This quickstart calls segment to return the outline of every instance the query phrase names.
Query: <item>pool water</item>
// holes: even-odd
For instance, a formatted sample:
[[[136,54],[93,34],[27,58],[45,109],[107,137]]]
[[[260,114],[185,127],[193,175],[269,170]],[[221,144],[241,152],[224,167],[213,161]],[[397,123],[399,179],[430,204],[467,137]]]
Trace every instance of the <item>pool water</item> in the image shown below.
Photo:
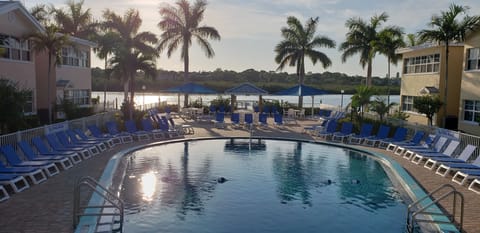
[[[404,232],[406,206],[382,167],[377,161],[358,152],[332,146],[301,142],[273,140],[254,140],[250,146],[247,140],[235,139],[193,141],[169,144],[145,148],[130,155],[121,195],[126,205],[124,232],[194,232],[198,233],[245,232],[357,232]]]

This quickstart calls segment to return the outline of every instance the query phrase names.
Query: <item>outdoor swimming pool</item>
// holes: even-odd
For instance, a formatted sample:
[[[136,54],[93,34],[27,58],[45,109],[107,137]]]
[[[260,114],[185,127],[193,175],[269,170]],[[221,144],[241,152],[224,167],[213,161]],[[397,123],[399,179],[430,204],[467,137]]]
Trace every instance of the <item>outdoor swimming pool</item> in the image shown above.
[[[392,183],[379,162],[361,153],[343,148],[326,145],[301,142],[273,140],[253,140],[250,149],[247,139],[218,139],[180,142],[150,147],[136,151],[130,155],[120,197],[125,201],[125,219],[124,232],[361,232],[405,232],[406,205],[400,196],[400,192]]]

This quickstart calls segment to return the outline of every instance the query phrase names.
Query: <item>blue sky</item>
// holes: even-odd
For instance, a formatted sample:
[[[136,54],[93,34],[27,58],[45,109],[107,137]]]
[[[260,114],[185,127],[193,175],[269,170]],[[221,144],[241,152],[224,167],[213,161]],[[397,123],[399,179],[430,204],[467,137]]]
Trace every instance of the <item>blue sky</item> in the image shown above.
[[[211,41],[216,54],[214,58],[208,59],[195,43],[191,47],[190,71],[210,71],[219,68],[226,70],[242,71],[250,68],[267,71],[276,70],[274,47],[281,40],[280,29],[286,25],[286,17],[291,16],[297,16],[302,22],[311,17],[319,17],[319,23],[316,34],[327,36],[336,41],[337,46],[344,41],[347,30],[345,26],[346,20],[352,17],[358,17],[368,20],[373,15],[385,12],[391,17],[384,25],[396,25],[402,27],[406,33],[415,33],[420,30],[426,28],[431,16],[447,9],[452,2],[470,7],[469,14],[480,14],[480,3],[476,0],[451,1],[446,0],[295,0],[209,0],[203,24],[215,27],[222,37],[221,41]],[[99,0],[85,0],[84,7],[91,8],[95,17],[99,19],[102,11],[107,8],[113,10],[119,14],[123,14],[128,8],[138,9],[143,20],[142,30],[152,32],[160,36],[161,32],[156,25],[160,20],[158,10],[161,5],[166,3],[173,4],[174,0],[163,1],[155,0],[117,0],[113,1]],[[307,60],[306,72],[342,72],[351,75],[366,75],[366,71],[359,65],[358,56],[351,57],[345,64],[341,62],[341,53],[336,49],[319,49],[329,56],[333,64],[325,70],[321,65],[314,66]],[[177,51],[169,59],[164,52],[157,63],[157,67],[166,70],[183,70],[183,64],[180,59],[180,55]],[[377,55],[374,61],[373,70],[373,75],[384,77],[387,72],[387,61],[382,55]],[[30,0],[22,0],[28,9],[39,3],[49,3],[61,8],[65,6],[65,0],[52,0],[48,1]],[[400,70],[401,62],[398,67],[392,66],[392,76]],[[103,67],[102,62],[95,58],[92,65]],[[283,70],[290,73],[295,72],[295,68],[288,68]]]

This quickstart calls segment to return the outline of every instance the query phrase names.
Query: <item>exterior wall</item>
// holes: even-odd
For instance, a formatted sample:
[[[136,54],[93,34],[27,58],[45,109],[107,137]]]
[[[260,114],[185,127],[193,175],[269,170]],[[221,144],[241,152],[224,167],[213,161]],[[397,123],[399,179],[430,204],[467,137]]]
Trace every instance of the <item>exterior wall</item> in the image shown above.
[[[431,86],[437,88],[439,91],[438,95],[442,101],[444,101],[445,89],[445,46],[433,46],[435,47],[423,48],[414,50],[403,53],[403,59],[414,57],[436,54],[440,54],[440,67],[439,72],[402,74],[401,87],[401,96],[421,96],[420,90],[427,86]],[[455,46],[457,45],[449,47],[449,67],[447,105],[447,116],[458,117],[459,100],[463,55],[463,46]],[[428,124],[428,119],[422,114],[414,112],[407,112],[409,115],[408,121],[424,124]],[[433,124],[443,126],[444,113],[442,107],[439,112],[435,115]]]
[[[479,124],[471,121],[464,121],[463,104],[463,100],[473,100],[480,101],[480,70],[466,70],[466,59],[463,59],[463,63],[464,71],[462,76],[460,101],[459,104],[459,130],[463,131],[467,133],[475,135],[480,136],[480,128]],[[466,50],[472,48],[480,48],[480,29],[466,38],[465,44],[465,48],[464,53],[466,58],[467,55]]]
[[[31,61],[23,61],[0,58],[0,78],[5,78],[18,83],[20,88],[31,90],[33,93],[33,112],[36,112],[36,106],[35,101],[37,99],[36,92],[35,65],[34,60],[33,51],[31,54]],[[19,10],[14,10],[0,15],[0,34],[21,38],[31,32],[36,30],[34,26],[28,20]]]

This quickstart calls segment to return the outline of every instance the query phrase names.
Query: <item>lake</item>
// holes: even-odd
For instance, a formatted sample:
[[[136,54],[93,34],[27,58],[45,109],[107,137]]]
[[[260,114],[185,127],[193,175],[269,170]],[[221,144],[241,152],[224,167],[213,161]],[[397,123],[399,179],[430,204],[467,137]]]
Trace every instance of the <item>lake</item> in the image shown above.
[[[135,95],[135,102],[138,104],[149,104],[166,101],[169,104],[178,104],[178,95],[176,94],[155,92],[141,93],[136,92]],[[342,105],[342,97],[343,99],[343,106],[349,105],[352,95],[348,94],[340,95],[342,94],[329,94],[327,95],[320,95],[314,96],[313,101],[314,107],[320,107],[320,104],[325,105],[336,106],[338,107]],[[189,101],[202,100],[205,106],[211,101],[221,96],[223,98],[230,98],[230,95],[189,95]],[[297,96],[282,96],[266,95],[262,97],[265,100],[276,100],[295,104],[299,101]],[[123,100],[123,92],[107,92],[106,99],[109,102],[113,102],[118,101],[118,105],[120,106]],[[239,95],[237,98],[237,102],[249,105],[258,100],[258,96],[251,96]],[[304,107],[312,107],[312,96],[304,96]],[[92,98],[100,97],[100,102],[103,102],[104,92],[92,91]],[[400,103],[400,95],[390,95],[390,102]],[[183,103],[184,96],[180,95],[180,103]],[[381,97],[387,99],[386,95]]]

